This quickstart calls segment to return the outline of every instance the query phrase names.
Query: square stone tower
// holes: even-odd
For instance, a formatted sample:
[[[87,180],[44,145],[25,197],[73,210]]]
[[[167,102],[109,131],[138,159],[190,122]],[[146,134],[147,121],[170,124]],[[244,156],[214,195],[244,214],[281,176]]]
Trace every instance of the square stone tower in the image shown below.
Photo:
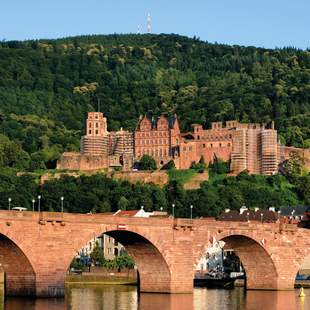
[[[103,115],[103,113],[99,112],[89,112],[86,122],[86,134],[82,137],[81,142],[81,153],[84,155],[108,155],[108,136],[109,132],[107,130],[107,119]]]

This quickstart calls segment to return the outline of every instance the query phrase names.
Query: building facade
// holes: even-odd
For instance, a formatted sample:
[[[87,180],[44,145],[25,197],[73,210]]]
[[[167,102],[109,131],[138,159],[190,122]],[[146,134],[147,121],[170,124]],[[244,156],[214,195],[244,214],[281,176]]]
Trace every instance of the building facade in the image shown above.
[[[131,132],[121,129],[115,132],[108,132],[107,127],[107,120],[101,112],[89,112],[86,122],[86,133],[81,139],[81,153],[67,152],[63,154],[57,164],[57,169],[82,170],[92,170],[112,168],[118,167],[126,171],[130,171],[136,161],[140,160],[143,155],[153,156],[159,169],[172,159],[178,169],[189,169],[193,162],[198,162],[202,157],[207,165],[217,158],[230,162],[231,174],[237,174],[247,169],[251,174],[271,175],[278,172],[280,163],[289,158],[288,148],[280,145],[274,123],[262,124],[244,124],[234,120],[225,122],[213,122],[210,129],[204,129],[202,125],[194,124],[190,132],[181,133],[177,116],[167,117],[162,115],[157,118],[151,118],[147,116],[140,117],[135,131]],[[304,150],[302,155],[307,154]]]
[[[153,157],[160,168],[162,166],[172,159],[177,159],[179,155],[180,133],[179,125],[177,117],[168,118],[163,115],[156,119],[151,119],[146,116],[140,118],[134,134],[134,154],[136,159],[139,160],[144,155],[149,155]]]

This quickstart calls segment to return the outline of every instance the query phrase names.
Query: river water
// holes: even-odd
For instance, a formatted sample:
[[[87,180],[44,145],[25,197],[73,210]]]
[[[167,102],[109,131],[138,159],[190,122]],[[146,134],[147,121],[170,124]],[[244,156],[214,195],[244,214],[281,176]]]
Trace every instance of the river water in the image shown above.
[[[310,310],[310,289],[305,289],[306,297],[302,298],[298,297],[299,290],[282,292],[268,291],[249,291],[245,292],[244,288],[237,287],[232,290],[226,290],[199,288],[195,288],[194,294],[148,294],[142,293],[138,295],[136,286],[91,286],[72,286],[66,290],[66,298],[62,299],[43,299],[7,298],[5,302],[0,304],[0,310],[4,309],[9,310],[104,310],[196,310],[204,309],[209,310],[297,310]]]

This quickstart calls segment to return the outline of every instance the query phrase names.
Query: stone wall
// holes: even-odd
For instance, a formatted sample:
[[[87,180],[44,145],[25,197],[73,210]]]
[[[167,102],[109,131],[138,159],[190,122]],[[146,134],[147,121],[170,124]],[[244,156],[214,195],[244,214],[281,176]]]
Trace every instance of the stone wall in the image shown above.
[[[306,149],[297,148],[293,147],[283,146],[281,147],[283,155],[283,156],[282,160],[286,160],[290,158],[290,154],[291,152],[295,152],[300,155],[303,159],[305,163],[305,166],[309,172],[310,170],[310,148]]]
[[[62,154],[58,162],[57,163],[57,169],[60,170],[96,170],[108,168],[108,157],[103,155],[85,155],[78,153],[72,153],[74,152],[67,153],[67,152]]]
[[[120,171],[122,172],[115,172],[112,174],[110,174],[114,179],[119,180],[125,180],[134,183],[140,182],[141,183],[152,183],[156,184],[160,186],[163,186],[169,182],[169,178],[166,172],[167,171],[133,171],[129,172],[123,171],[125,172]]]

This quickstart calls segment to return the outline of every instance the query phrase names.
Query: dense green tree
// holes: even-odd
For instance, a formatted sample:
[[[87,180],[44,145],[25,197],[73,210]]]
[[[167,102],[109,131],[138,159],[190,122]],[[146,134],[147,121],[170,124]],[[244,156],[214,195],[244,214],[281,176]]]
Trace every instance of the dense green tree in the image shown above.
[[[162,166],[161,170],[168,170],[175,169],[176,167],[174,161],[175,160],[171,160],[169,161],[164,165]]]
[[[150,211],[162,209],[172,214],[172,204],[175,204],[175,216],[180,217],[189,217],[190,205],[194,205],[193,216],[216,216],[226,208],[237,209],[244,204],[250,208],[258,207],[262,209],[270,207],[278,207],[288,205],[306,205],[310,203],[309,175],[291,177],[282,175],[266,176],[250,175],[244,172],[235,177],[223,175],[211,175],[209,180],[204,182],[200,189],[185,191],[182,184],[175,180],[169,182],[164,188],[151,184],[132,184],[107,178],[104,174],[100,174],[89,176],[74,177],[65,175],[60,178],[47,181],[41,186],[33,174],[23,174],[18,177],[13,169],[0,169],[0,209],[8,209],[8,197],[12,198],[11,206],[22,206],[32,210],[32,199],[35,199],[35,211],[38,207],[36,196],[41,195],[41,210],[48,211],[61,211],[61,205],[60,197],[64,196],[64,208],[66,212],[79,212],[83,213],[94,212],[114,212],[124,205],[127,210],[136,210],[144,206],[146,211]]]
[[[125,198],[127,197],[122,196],[118,202],[118,209],[121,210],[127,210],[127,209],[129,206],[129,201]]]
[[[207,166],[204,160],[204,158],[202,155],[198,163],[193,162],[191,165],[191,169],[197,170],[199,173],[203,173],[206,170]]]
[[[140,160],[139,163],[139,170],[156,170],[157,168],[156,162],[153,157],[152,157],[148,155],[143,155]]]
[[[225,174],[229,173],[230,169],[230,165],[229,162],[226,162],[219,158],[215,156],[214,157],[213,162],[209,164],[208,168],[210,174]]]
[[[104,256],[103,249],[104,248],[100,247],[98,242],[96,242],[95,246],[90,254],[90,259],[91,257],[92,262],[94,265],[105,266],[106,262],[106,260]]]

